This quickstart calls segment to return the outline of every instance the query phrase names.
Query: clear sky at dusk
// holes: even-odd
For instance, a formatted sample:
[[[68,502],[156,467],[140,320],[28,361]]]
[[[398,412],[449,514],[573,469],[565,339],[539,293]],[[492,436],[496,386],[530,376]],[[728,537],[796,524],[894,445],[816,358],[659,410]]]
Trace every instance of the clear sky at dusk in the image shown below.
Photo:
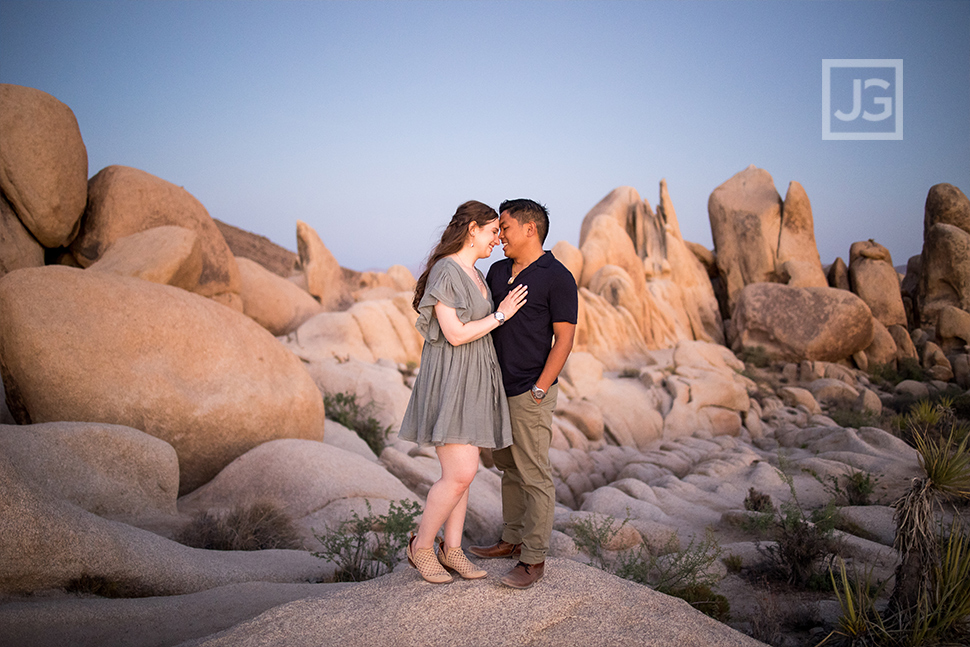
[[[401,263],[416,270],[458,204],[472,198],[497,206],[505,198],[531,197],[548,205],[553,223],[546,247],[564,239],[577,246],[581,219],[612,188],[630,184],[655,207],[661,178],[666,178],[684,237],[712,248],[706,201],[714,188],[752,163],[772,174],[782,198],[791,180],[802,183],[811,201],[822,264],[847,257],[850,243],[871,238],[888,247],[897,266],[921,250],[924,200],[931,185],[948,181],[970,194],[970,1],[848,2],[684,1],[447,2],[184,0],[20,2],[0,0],[0,81],[42,89],[73,108],[87,147],[90,175],[113,163],[139,168],[187,189],[218,219],[268,237],[294,251],[297,219],[312,225],[343,266],[364,271]],[[903,139],[835,141],[822,139],[823,59],[903,59]],[[832,98],[848,113],[852,95],[833,87]]]

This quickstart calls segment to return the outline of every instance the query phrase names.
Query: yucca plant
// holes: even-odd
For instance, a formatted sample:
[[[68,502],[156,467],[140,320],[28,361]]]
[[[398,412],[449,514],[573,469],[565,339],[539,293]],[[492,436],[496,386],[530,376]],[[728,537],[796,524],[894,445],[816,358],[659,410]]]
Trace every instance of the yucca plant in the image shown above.
[[[844,560],[838,558],[839,572],[838,579],[833,569],[829,572],[833,587],[841,607],[842,612],[836,629],[829,634],[819,645],[831,644],[843,647],[864,647],[888,645],[892,643],[892,637],[875,607],[875,599],[878,595],[872,593],[871,570],[862,576],[850,580]]]
[[[966,645],[967,621],[970,616],[970,534],[965,527],[954,521],[945,540],[941,540],[941,546],[938,563],[933,569],[933,584],[927,597],[919,601],[919,611],[907,632],[906,642],[911,645],[942,644]]]
[[[970,439],[957,424],[945,399],[932,412],[925,406],[918,406],[908,417],[908,428],[926,477],[915,479],[909,491],[893,503],[896,534],[894,546],[902,557],[895,574],[895,584],[887,611],[887,619],[905,636],[904,645],[934,644],[953,631],[966,618],[970,603],[966,601],[968,588],[963,591],[965,606],[951,604],[949,589],[956,585],[950,573],[962,567],[962,545],[958,541],[966,532],[955,528],[944,546],[937,521],[943,512],[943,502],[957,498],[970,500]],[[939,610],[941,603],[952,609],[941,616]],[[948,423],[949,429],[945,432],[939,428],[941,421]]]

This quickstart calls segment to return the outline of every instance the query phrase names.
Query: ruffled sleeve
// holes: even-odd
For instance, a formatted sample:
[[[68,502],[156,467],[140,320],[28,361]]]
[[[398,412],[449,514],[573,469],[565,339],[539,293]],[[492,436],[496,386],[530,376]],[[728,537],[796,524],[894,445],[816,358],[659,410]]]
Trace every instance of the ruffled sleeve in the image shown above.
[[[419,315],[415,327],[425,340],[434,345],[446,343],[434,310],[435,305],[440,302],[456,310],[459,320],[466,324],[471,320],[469,288],[461,275],[464,271],[449,259],[441,259],[433,266],[429,274],[425,292],[418,306]]]

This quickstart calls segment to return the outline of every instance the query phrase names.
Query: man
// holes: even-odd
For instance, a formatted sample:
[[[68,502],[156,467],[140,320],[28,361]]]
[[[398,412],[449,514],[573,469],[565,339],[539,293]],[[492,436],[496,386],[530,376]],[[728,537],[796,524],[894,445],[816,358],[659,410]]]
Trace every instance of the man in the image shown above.
[[[506,258],[491,265],[486,278],[496,304],[519,283],[528,286],[527,302],[514,317],[492,332],[511,415],[513,446],[492,452],[495,466],[502,471],[503,529],[501,539],[493,546],[472,546],[469,552],[481,558],[518,557],[518,564],[500,580],[510,587],[523,589],[531,586],[542,577],[552,531],[555,505],[555,490],[548,455],[552,437],[552,418],[558,391],[557,379],[572,348],[578,312],[577,287],[572,274],[542,246],[548,232],[549,222],[547,209],[531,199],[504,201],[500,207],[500,236]]]

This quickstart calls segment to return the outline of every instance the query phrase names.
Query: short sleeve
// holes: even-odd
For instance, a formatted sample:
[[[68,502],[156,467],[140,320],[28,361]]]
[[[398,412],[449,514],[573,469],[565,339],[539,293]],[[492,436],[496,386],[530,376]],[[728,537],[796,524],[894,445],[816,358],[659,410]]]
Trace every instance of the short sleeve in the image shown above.
[[[574,277],[563,265],[557,269],[555,282],[550,295],[550,313],[552,322],[563,322],[576,324],[578,319],[578,292]]]
[[[435,305],[440,302],[455,309],[461,322],[466,323],[470,320],[470,301],[468,291],[460,274],[461,270],[455,263],[442,259],[433,266],[429,274],[425,292],[418,306],[419,315],[415,325],[418,332],[431,344],[444,343],[445,339],[441,331],[434,309]]]

